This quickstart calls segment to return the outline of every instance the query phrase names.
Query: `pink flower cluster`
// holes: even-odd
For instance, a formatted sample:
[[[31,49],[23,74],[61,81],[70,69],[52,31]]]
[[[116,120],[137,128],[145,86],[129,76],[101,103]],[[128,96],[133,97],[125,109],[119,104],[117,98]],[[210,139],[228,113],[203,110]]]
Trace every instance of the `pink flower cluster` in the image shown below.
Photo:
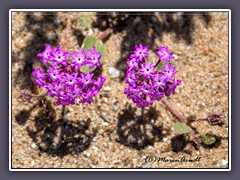
[[[148,63],[144,60],[149,56],[148,52],[149,46],[144,46],[141,44],[135,46],[135,50],[131,53],[130,57],[127,61],[127,73],[125,81],[129,86],[124,89],[124,93],[128,96],[127,97],[132,99],[133,101],[139,108],[146,107],[153,104],[154,101],[158,101],[166,95],[175,94],[175,88],[181,84],[181,79],[176,80],[175,77],[176,71],[170,60],[174,58],[172,54],[168,51],[168,47],[162,46],[156,49],[156,53],[158,54],[159,58],[158,62],[154,65],[153,63]],[[156,69],[156,66],[162,61],[166,62],[164,67],[159,73]]]
[[[96,47],[94,45],[92,50],[88,49],[86,54],[83,48],[79,51],[74,51],[74,53],[64,52],[60,45],[55,49],[51,49],[50,45],[46,45],[45,50],[41,53],[36,56],[42,59],[43,64],[45,65],[47,70],[45,71],[41,68],[36,68],[32,73],[35,82],[39,87],[43,87],[47,89],[47,95],[57,99],[56,105],[74,105],[77,98],[79,103],[84,103],[86,102],[90,104],[93,100],[93,98],[101,89],[103,85],[106,80],[106,78],[100,75],[99,77],[95,77],[92,72],[84,73],[80,71],[80,67],[89,64],[91,68],[100,67],[101,53],[96,51]]]

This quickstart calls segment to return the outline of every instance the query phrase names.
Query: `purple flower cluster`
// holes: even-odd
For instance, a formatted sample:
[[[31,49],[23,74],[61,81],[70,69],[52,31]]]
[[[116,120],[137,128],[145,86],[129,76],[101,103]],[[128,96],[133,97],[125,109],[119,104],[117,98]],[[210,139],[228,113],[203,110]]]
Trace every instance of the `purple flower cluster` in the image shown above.
[[[101,53],[96,51],[96,47],[94,45],[92,50],[88,49],[86,54],[83,48],[79,51],[74,51],[74,53],[64,52],[60,45],[55,49],[51,49],[50,45],[46,45],[45,50],[41,53],[36,56],[42,59],[43,64],[45,65],[47,70],[45,71],[41,68],[36,68],[32,73],[35,82],[39,87],[43,87],[47,89],[47,95],[53,98],[57,97],[57,105],[74,105],[77,98],[81,104],[86,102],[90,104],[93,100],[93,98],[101,89],[103,85],[106,80],[106,78],[100,75],[99,77],[95,78],[93,72],[84,73],[79,71],[80,67],[89,64],[91,68],[100,67]]]
[[[175,69],[170,60],[174,58],[172,54],[168,51],[168,47],[162,46],[156,49],[158,54],[159,58],[158,62],[154,65],[153,63],[148,63],[144,60],[149,56],[148,52],[149,46],[144,46],[141,44],[135,46],[135,50],[131,52],[130,57],[127,61],[127,72],[125,82],[130,85],[124,89],[124,93],[128,96],[127,97],[132,99],[133,101],[139,108],[146,107],[153,104],[154,101],[158,101],[166,95],[175,94],[175,88],[181,84],[181,79],[175,80],[175,75],[177,71]],[[156,69],[157,65],[162,61],[166,63],[162,70],[158,72]]]

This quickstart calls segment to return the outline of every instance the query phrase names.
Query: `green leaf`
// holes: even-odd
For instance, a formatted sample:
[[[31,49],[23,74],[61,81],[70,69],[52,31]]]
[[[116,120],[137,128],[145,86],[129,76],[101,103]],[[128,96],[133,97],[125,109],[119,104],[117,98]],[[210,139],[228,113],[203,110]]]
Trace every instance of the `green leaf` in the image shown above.
[[[165,65],[165,61],[161,61],[156,68],[156,69],[158,72],[162,70],[163,69]],[[173,64],[172,65],[176,67],[177,63],[176,60],[172,59],[169,61]]]
[[[101,40],[97,40],[96,44],[96,48],[97,52],[100,52],[102,56],[100,60],[101,64],[102,63],[105,55],[105,50],[103,42]]]
[[[93,22],[89,17],[82,15],[80,15],[80,20],[79,20],[81,25],[85,27],[89,27],[92,23]]]
[[[67,59],[68,63],[70,63],[72,58],[68,57]]]
[[[212,135],[206,134],[201,134],[199,137],[202,143],[207,144],[205,145],[210,145],[216,142],[216,138]]]
[[[81,72],[85,73],[89,72],[90,68],[89,69],[90,65],[89,64],[85,66],[81,66],[80,69]]]
[[[191,120],[195,120],[196,119],[196,115],[190,114],[192,115],[187,116],[186,120],[190,121]]]
[[[174,124],[174,129],[176,133],[180,134],[184,134],[188,133],[192,131],[191,127],[190,127],[184,123],[180,122],[178,122]]]
[[[194,139],[195,138],[191,135],[189,135],[189,141],[193,141]]]
[[[100,62],[102,63],[104,58],[105,52],[105,50],[104,45],[102,41],[92,36],[86,36],[83,42],[82,47],[82,49],[83,47],[86,53],[87,51],[87,49],[92,49],[94,45],[95,47],[96,45],[96,51],[101,53],[102,56],[101,57]],[[80,69],[80,71],[86,73],[90,71],[92,71],[96,68],[89,69],[89,65],[90,67],[89,63],[88,65],[84,66],[83,65]]]
[[[169,61],[173,64],[172,65],[176,67],[177,65],[177,64],[176,60],[172,59]]]
[[[158,72],[162,70],[165,65],[165,61],[161,61],[156,68]]]
[[[96,43],[98,39],[92,36],[86,36],[83,42],[82,46],[85,50],[86,52],[86,49],[92,49],[92,46],[96,45]]]
[[[56,101],[55,100],[55,99],[49,96],[46,96],[46,100],[52,102]]]

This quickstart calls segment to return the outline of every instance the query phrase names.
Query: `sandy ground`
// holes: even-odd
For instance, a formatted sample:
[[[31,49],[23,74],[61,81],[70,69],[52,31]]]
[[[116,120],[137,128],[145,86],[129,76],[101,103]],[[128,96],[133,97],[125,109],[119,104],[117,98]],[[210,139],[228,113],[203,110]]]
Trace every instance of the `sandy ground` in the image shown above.
[[[86,13],[93,21],[92,27],[88,28],[81,27],[78,20],[80,13],[60,13],[54,14],[50,13],[12,13],[12,20],[12,164],[12,168],[224,168],[228,167],[228,19],[228,14],[223,12],[199,13],[166,13],[141,15],[137,14],[131,15],[122,14],[118,15]],[[19,99],[22,91],[27,90],[37,93],[33,86],[31,72],[34,67],[40,66],[40,62],[35,55],[42,51],[46,43],[56,46],[60,44],[65,49],[80,49],[84,36],[90,34],[97,36],[108,27],[113,28],[113,33],[105,41],[106,55],[101,70],[102,75],[108,78],[106,83],[91,105],[82,104],[66,107],[64,118],[68,120],[63,121],[61,114],[63,107],[52,104],[53,111],[46,112],[35,97],[26,102]],[[164,106],[162,102],[155,102],[153,106],[145,109],[145,121],[139,121],[140,111],[123,93],[125,85],[123,80],[125,69],[125,64],[129,51],[138,43],[151,46],[150,54],[154,56],[153,51],[157,46],[164,45],[169,46],[169,50],[175,55],[178,72],[176,76],[182,80],[183,84],[176,89],[176,94],[167,99],[184,115],[194,114],[200,117],[205,117],[212,113],[224,112],[226,123],[223,127],[211,126],[206,122],[196,122],[192,124],[199,133],[210,133],[215,135],[219,140],[211,147],[202,146],[198,149],[194,149],[190,154],[182,151],[182,144],[173,130],[173,125],[177,120]],[[188,159],[202,158],[197,162],[145,162],[147,156],[164,157],[168,159],[180,159],[184,156]],[[114,67],[121,72],[119,77],[114,77],[109,71],[109,67]],[[71,18],[71,28],[66,36],[66,17]]]

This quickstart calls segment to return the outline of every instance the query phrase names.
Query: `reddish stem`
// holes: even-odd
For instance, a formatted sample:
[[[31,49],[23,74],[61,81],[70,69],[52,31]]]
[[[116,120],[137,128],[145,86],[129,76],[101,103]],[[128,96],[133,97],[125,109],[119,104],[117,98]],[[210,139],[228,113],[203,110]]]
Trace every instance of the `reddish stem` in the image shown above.
[[[71,31],[71,16],[68,12],[66,15],[67,21],[66,30],[66,34],[65,45],[67,48],[67,45],[69,42]]]
[[[163,104],[164,103],[174,116],[175,116],[182,122],[187,123],[186,120],[186,119],[179,111],[175,109],[173,105],[164,98],[162,100]]]
[[[109,28],[107,29],[100,34],[98,38],[99,40],[103,40],[105,38],[110,34],[114,31],[113,30]]]
[[[158,66],[161,61],[160,58],[156,64],[155,63],[154,69]]]

